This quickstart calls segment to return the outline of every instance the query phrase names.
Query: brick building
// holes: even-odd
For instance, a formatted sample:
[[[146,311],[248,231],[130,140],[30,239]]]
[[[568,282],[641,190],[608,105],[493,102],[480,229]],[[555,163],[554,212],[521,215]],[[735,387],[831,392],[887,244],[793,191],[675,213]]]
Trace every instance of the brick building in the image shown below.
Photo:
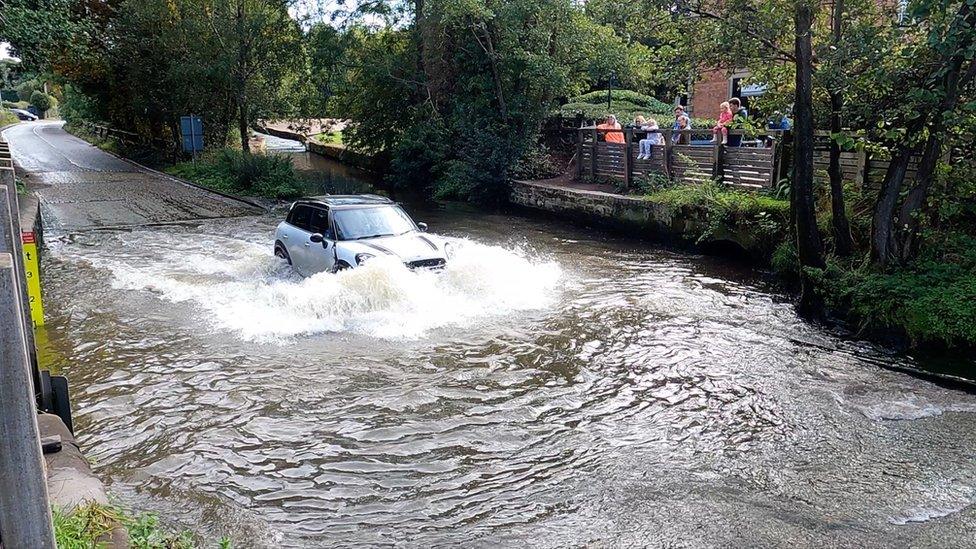
[[[698,79],[694,84],[692,93],[689,95],[687,104],[693,116],[705,118],[718,118],[720,103],[727,100],[731,97],[739,97],[748,109],[751,98],[761,96],[765,91],[765,87],[760,85],[743,85],[743,80],[751,74],[748,70],[740,69],[730,71],[726,69],[708,69],[701,72]]]

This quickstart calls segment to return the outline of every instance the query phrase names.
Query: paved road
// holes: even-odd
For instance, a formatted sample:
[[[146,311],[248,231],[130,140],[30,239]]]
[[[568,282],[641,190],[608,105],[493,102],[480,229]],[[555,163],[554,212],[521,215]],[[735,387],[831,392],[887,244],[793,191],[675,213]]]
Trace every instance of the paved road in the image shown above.
[[[15,162],[39,197],[46,230],[73,231],[100,228],[146,225],[201,219],[260,214],[259,209],[241,201],[215,194],[117,158],[64,131],[60,122],[19,123],[6,130],[3,135],[9,143]]]

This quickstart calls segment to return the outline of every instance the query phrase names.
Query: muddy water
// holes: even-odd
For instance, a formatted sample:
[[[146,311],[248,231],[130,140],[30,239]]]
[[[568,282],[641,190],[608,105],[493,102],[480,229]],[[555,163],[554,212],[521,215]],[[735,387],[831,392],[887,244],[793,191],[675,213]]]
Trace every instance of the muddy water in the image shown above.
[[[972,546],[976,525],[976,398],[879,367],[912,362],[868,345],[850,342],[798,321],[791,308],[754,273],[716,260],[675,253],[573,226],[460,208],[414,209],[415,217],[463,244],[457,261],[441,274],[415,274],[388,263],[302,281],[271,255],[270,237],[279,215],[170,227],[66,236],[53,242],[44,262],[48,319],[46,361],[62,366],[71,380],[80,440],[123,504],[158,511],[170,524],[195,528],[210,539],[229,534],[240,547],[427,546],[535,546],[799,547]]]

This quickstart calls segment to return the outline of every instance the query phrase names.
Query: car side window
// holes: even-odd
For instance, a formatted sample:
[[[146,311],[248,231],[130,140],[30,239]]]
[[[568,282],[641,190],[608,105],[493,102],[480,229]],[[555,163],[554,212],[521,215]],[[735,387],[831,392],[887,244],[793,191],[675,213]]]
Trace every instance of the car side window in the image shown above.
[[[312,208],[310,224],[310,231],[313,233],[319,233],[331,239],[332,238],[330,229],[329,218],[329,211],[325,208]]]
[[[306,231],[310,231],[310,223],[312,210],[309,206],[303,205],[296,205],[290,212],[286,222],[298,228]]]

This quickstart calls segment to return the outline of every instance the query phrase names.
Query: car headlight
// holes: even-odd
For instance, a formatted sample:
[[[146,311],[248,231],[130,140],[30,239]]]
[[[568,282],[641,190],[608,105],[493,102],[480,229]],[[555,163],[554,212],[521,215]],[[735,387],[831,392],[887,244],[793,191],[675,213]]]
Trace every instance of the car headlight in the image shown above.
[[[362,265],[368,260],[376,256],[368,253],[360,253],[355,256],[355,258],[357,265]]]
[[[453,260],[455,256],[455,251],[453,246],[449,243],[445,243],[444,247],[444,251],[445,255],[448,260]]]

